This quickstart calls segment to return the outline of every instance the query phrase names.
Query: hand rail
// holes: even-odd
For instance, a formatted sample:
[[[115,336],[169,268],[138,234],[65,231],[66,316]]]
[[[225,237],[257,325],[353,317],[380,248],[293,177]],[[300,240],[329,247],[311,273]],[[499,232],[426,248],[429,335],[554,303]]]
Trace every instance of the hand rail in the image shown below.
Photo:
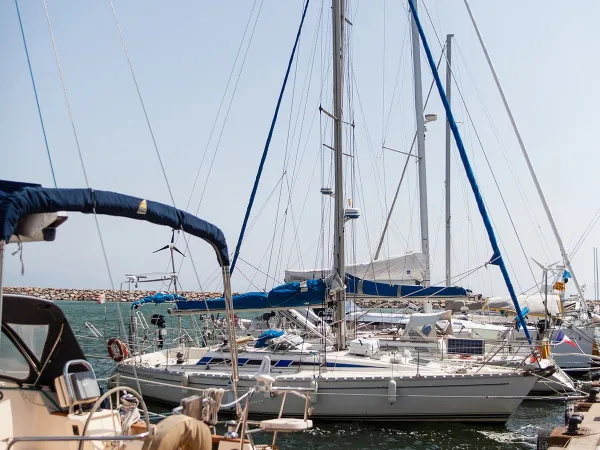
[[[96,378],[94,370],[91,364],[87,361],[83,359],[78,359],[69,361],[65,365],[63,371],[64,380],[65,384],[69,397],[68,401],[70,402],[69,407],[69,413],[72,413],[74,409],[74,404],[76,401],[73,389],[71,380],[69,376],[70,374],[69,369],[71,365],[79,364],[85,367],[92,372],[94,379]]]
[[[98,436],[25,436],[12,438],[6,450],[10,450],[13,445],[20,442],[69,442],[74,441],[78,442],[83,441],[124,441],[143,440],[150,434],[150,430],[136,435],[120,435]]]

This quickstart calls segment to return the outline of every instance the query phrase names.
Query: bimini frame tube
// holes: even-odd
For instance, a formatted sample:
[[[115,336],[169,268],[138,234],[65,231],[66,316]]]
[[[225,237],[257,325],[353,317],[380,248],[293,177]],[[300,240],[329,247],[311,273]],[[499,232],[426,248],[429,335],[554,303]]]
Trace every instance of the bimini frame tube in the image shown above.
[[[4,267],[4,255],[6,242],[4,240],[0,240],[0,324],[2,323],[3,301],[3,287]],[[0,334],[0,346],[1,344],[1,333]]]
[[[222,272],[224,291],[225,306],[229,333],[229,342],[231,366],[232,371],[231,375],[232,379],[232,385],[234,393],[234,397],[236,404],[236,412],[240,415],[241,411],[238,399],[238,391],[237,386],[239,378],[238,371],[238,359],[236,338],[235,329],[235,322],[233,306],[230,271],[229,265],[222,266]]]
[[[426,55],[431,70],[442,101],[445,109],[447,119],[450,125],[466,174],[475,197],[478,208],[481,215],[492,247],[493,253],[490,263],[499,266],[509,293],[514,305],[518,320],[530,344],[532,342],[507,269],[500,251],[496,237],[487,211],[480,192],[473,172],[460,134],[441,81],[425,35],[414,4],[414,0],[408,0],[413,18],[417,26]]]

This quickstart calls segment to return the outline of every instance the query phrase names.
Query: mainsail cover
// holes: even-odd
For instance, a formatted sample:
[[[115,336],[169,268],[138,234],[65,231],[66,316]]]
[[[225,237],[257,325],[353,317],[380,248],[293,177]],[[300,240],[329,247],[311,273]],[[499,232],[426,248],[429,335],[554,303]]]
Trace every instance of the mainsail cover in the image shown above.
[[[424,278],[426,263],[426,258],[424,254],[420,253],[411,253],[403,255],[395,256],[366,263],[350,265],[346,265],[346,273],[362,279],[370,280],[390,284],[416,284],[422,282]],[[285,282],[298,281],[304,281],[310,279],[324,278],[334,273],[334,269],[331,268],[323,269],[295,270],[285,270]]]
[[[302,282],[291,282],[276,287],[269,292],[252,292],[233,296],[233,309],[237,312],[245,310],[258,310],[289,309],[299,307],[321,306],[325,302],[327,293],[329,290],[326,281],[319,279]],[[208,313],[225,311],[225,298],[215,298],[217,299],[176,301],[177,310],[174,314],[189,313]]]
[[[467,297],[469,293],[466,289],[458,286],[434,286],[424,287],[419,285],[409,284],[390,284],[383,282],[376,282],[371,280],[361,279],[351,275],[347,275],[347,285],[346,292],[349,294],[356,294],[360,296],[375,296],[373,297],[403,298],[407,297],[414,298],[427,298],[432,297],[441,298],[446,298]]]
[[[131,303],[131,309],[137,309],[142,305],[146,303],[150,303],[159,304],[167,302],[182,301],[186,301],[185,297],[174,293],[159,292],[152,295],[146,296],[136,301]]]

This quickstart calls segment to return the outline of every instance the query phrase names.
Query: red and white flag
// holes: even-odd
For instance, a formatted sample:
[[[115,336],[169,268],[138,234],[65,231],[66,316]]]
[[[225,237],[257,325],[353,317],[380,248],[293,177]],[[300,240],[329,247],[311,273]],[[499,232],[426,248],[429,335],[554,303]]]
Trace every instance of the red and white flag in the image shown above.
[[[575,348],[577,348],[577,345],[575,341],[566,336],[563,330],[559,330],[553,341],[555,345],[559,345],[565,343],[569,344]]]

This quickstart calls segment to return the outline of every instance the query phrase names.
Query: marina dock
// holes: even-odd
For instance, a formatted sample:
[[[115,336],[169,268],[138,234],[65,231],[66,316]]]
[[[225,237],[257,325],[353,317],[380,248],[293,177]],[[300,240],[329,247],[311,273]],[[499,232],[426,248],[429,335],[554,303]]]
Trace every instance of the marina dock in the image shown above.
[[[593,382],[587,399],[576,403],[572,410],[568,410],[565,414],[565,425],[554,428],[549,434],[541,430],[538,436],[537,449],[541,449],[556,450],[560,449],[579,450],[594,450],[600,447],[600,382]]]

